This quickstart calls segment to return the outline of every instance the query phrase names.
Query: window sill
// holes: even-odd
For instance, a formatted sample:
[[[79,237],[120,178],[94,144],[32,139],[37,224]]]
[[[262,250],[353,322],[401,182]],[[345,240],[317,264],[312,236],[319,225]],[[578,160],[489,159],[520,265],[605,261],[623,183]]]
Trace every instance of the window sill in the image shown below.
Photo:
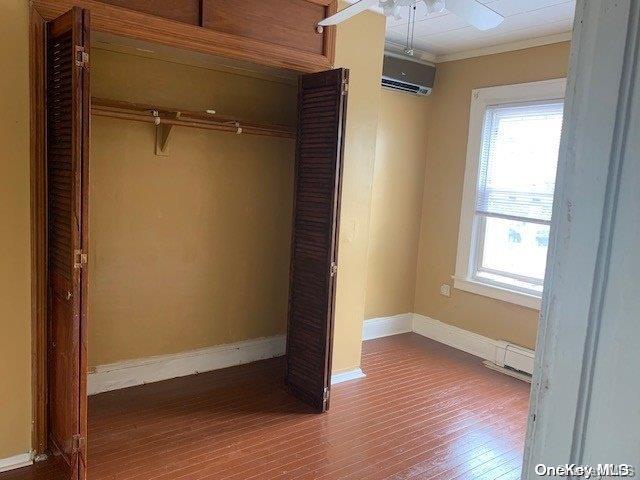
[[[531,309],[540,310],[541,306],[541,298],[537,296],[502,287],[487,284],[480,282],[458,277],[454,277],[454,288],[476,294],[504,301],[526,307]]]

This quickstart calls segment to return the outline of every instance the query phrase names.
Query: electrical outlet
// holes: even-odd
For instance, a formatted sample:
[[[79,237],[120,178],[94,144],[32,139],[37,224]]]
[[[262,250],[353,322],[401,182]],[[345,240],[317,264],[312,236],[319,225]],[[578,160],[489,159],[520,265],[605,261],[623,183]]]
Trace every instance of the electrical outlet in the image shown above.
[[[446,284],[442,284],[440,287],[440,294],[444,296],[449,297],[451,296],[451,289],[450,285]]]

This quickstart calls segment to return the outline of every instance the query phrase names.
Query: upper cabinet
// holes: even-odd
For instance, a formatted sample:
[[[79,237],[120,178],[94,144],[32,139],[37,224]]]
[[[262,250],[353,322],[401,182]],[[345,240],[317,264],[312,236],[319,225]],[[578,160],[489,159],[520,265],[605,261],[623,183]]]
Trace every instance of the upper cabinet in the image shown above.
[[[75,5],[91,10],[93,30],[189,49],[205,53],[252,61],[259,64],[286,68],[304,72],[314,72],[329,69],[334,65],[335,27],[326,28],[319,34],[316,23],[337,11],[337,0],[32,0],[32,5],[46,19],[51,19]]]
[[[305,0],[203,0],[202,7],[202,25],[206,28],[246,38],[275,44],[295,50],[320,55],[324,54],[325,36],[317,33],[316,27],[317,23],[325,18],[327,7],[324,3]]]

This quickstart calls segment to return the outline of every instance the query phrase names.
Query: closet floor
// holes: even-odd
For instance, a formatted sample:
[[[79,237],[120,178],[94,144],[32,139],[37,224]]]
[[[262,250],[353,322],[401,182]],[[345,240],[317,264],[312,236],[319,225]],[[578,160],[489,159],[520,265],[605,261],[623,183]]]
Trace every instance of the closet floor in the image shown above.
[[[380,479],[393,478],[513,480],[520,478],[530,385],[485,368],[477,358],[411,333],[364,342],[362,367],[367,377],[333,386],[331,408],[328,414],[318,415],[286,393],[281,386],[284,359],[280,358],[93,396],[89,408],[89,480],[304,479]],[[54,465],[40,464],[0,475],[0,480],[56,480]]]

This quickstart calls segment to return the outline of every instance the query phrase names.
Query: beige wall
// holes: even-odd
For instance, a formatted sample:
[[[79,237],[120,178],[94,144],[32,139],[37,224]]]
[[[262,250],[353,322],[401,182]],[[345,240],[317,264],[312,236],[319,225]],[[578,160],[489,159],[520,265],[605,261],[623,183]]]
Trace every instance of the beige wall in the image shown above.
[[[350,69],[350,80],[346,131],[339,247],[333,362],[333,372],[351,369],[360,366],[362,325],[364,314],[372,184],[380,95],[380,80],[384,42],[385,19],[382,15],[366,12],[340,25],[337,30],[336,67],[346,67]]]
[[[127,359],[180,352],[203,347],[280,334],[286,330],[295,140],[174,127],[167,157],[154,155],[155,129],[152,125],[116,119],[93,117],[90,174],[90,291],[89,362],[91,366]],[[297,88],[292,85],[272,82],[163,61],[94,49],[92,69],[93,96],[194,109],[214,108],[221,113],[294,125]]]
[[[459,327],[496,339],[503,339],[532,348],[535,343],[538,315],[537,311],[458,290],[453,290],[450,299],[439,294],[440,283],[452,283],[451,276],[454,273],[461,201],[465,165],[471,89],[482,87],[535,81],[566,76],[570,44],[563,43],[439,64],[433,96],[427,153],[427,169],[424,193],[415,305],[416,312]]]
[[[292,140],[180,128],[172,134],[170,156],[154,156],[155,134],[152,125],[113,119],[93,118],[90,207],[90,287],[89,362],[91,366],[127,359],[173,353],[209,346],[284,333],[286,325],[294,154],[295,144]]]
[[[31,419],[30,274],[30,235],[29,138],[28,30],[28,3],[20,0],[7,0],[2,3],[2,18],[0,28],[0,63],[4,71],[0,78],[0,107],[3,113],[0,119],[0,216],[3,220],[3,228],[0,237],[0,453],[0,459],[27,452],[31,445]]]
[[[425,173],[430,97],[420,97],[400,92],[382,89],[376,147],[368,261],[365,318],[369,318],[413,312],[415,292],[417,259]]]

